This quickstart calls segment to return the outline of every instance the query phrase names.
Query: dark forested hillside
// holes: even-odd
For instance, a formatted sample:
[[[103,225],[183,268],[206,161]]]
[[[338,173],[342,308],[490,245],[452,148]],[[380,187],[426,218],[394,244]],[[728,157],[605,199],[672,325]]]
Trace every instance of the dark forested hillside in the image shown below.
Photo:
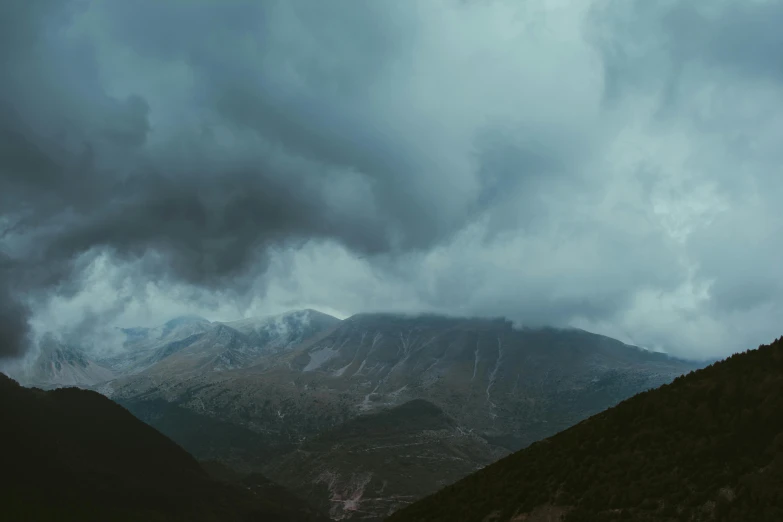
[[[169,439],[134,417],[128,411],[95,392],[71,388],[48,391],[24,388],[0,373],[0,446],[3,450],[1,474],[4,486],[0,491],[0,519],[18,521],[58,520],[147,521],[306,521],[323,519],[304,510],[301,502],[292,502],[248,488],[237,487],[211,479],[195,459]]]
[[[772,344],[741,353],[675,380],[670,384],[640,394],[565,431],[518,452],[398,512],[388,520],[395,522],[476,521],[633,521],[783,521],[783,337]]]

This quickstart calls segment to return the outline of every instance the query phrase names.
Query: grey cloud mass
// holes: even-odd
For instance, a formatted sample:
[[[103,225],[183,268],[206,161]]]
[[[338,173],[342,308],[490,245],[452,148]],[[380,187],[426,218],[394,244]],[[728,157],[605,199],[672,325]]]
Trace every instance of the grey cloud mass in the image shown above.
[[[474,2],[451,0],[351,3],[287,0],[261,2],[46,0],[9,0],[0,4],[0,358],[19,357],[49,331],[94,344],[107,343],[100,330],[191,312],[222,319],[307,306],[342,315],[375,309],[506,316],[520,324],[580,327],[695,359],[724,355],[778,337],[783,309],[783,212],[779,204],[783,195],[783,43],[778,28],[783,18],[781,1],[505,0]]]

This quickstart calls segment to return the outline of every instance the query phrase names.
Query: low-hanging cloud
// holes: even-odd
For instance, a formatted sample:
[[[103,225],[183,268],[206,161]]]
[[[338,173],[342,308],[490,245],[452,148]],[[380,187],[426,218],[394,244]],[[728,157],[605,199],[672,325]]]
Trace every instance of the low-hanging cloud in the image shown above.
[[[72,331],[79,336],[144,304],[174,312],[173,296],[199,312],[244,313],[306,305],[350,313],[371,309],[397,309],[505,316],[526,324],[576,325],[695,358],[727,353],[774,337],[783,303],[775,261],[783,251],[778,204],[783,191],[778,142],[783,138],[783,81],[777,20],[783,19],[780,1],[747,2],[538,1],[360,3],[349,7],[313,1],[223,2],[23,1],[4,2],[0,10],[0,273],[0,356],[19,356],[31,342],[30,322],[42,325],[69,306],[80,307]],[[87,300],[121,290],[116,300],[85,309]],[[108,287],[94,279],[97,265],[110,277]]]

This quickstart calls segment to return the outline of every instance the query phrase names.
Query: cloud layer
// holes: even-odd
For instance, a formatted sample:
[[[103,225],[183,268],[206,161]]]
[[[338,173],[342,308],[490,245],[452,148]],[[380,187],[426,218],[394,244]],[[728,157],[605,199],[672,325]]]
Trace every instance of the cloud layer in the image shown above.
[[[692,358],[724,355],[779,336],[782,312],[783,188],[783,36],[783,4],[777,1],[512,1],[371,2],[340,6],[315,1],[221,2],[12,1],[0,5],[0,250],[0,356],[20,356],[40,333],[51,328],[84,339],[107,326],[193,311],[217,318],[311,306],[341,314],[387,309],[506,316],[523,324],[575,325]]]

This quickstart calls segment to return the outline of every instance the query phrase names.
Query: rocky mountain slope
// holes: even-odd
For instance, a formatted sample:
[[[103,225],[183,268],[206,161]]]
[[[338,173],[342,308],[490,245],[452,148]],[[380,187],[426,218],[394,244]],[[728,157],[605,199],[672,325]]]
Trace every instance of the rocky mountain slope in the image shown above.
[[[252,489],[232,486],[212,480],[198,462],[173,442],[137,419],[128,412],[95,392],[73,388],[63,388],[50,391],[24,388],[0,373],[0,443],[4,449],[2,472],[4,485],[0,492],[0,504],[4,520],[154,521],[248,521],[253,520],[308,521],[323,520],[299,502],[281,503],[279,498]]]
[[[402,405],[377,413],[356,417],[334,430],[321,434],[290,453],[275,458],[263,468],[265,474],[306,498],[336,519],[355,517],[364,520],[379,520],[427,492],[432,492],[496,460],[504,454],[503,450],[492,446],[479,436],[467,432],[435,405],[423,400],[413,400]]]
[[[105,357],[99,361],[121,374],[131,374],[140,372],[191,344],[212,328],[212,322],[197,316],[183,316],[171,320],[162,325],[152,328],[135,327],[121,329],[121,333],[125,336],[123,350]]]
[[[411,317],[386,314],[363,314],[349,318],[328,336],[288,358],[285,363],[301,375],[311,377],[333,390],[351,390],[359,411],[368,411],[418,398],[430,400],[464,425],[490,437],[501,437],[509,448],[520,447],[562,429],[639,391],[658,386],[697,366],[664,355],[629,346],[612,339],[578,330],[540,329],[514,329],[509,321],[455,318],[433,316]]]
[[[491,451],[510,452],[562,430],[637,393],[663,384],[699,366],[578,330],[542,329],[514,329],[508,321],[427,316],[415,317],[384,314],[361,314],[343,321],[294,347],[266,354],[234,371],[181,371],[188,363],[172,356],[137,374],[112,380],[99,389],[202,457],[215,458],[265,471],[276,455],[299,451],[297,459],[310,454],[314,463],[331,461],[339,452],[301,453],[313,439],[363,414],[377,413],[419,399],[434,405],[467,435],[478,437]],[[354,508],[340,511],[336,516],[381,516],[389,512],[364,493]],[[303,463],[295,468],[300,477],[282,477],[289,485],[317,481]],[[231,436],[205,443],[201,432],[218,423]],[[342,478],[369,471],[380,478],[380,469],[371,470],[356,463],[354,473],[345,465],[340,472]],[[323,503],[330,503],[335,491],[314,485]],[[424,491],[432,491],[444,483],[433,477]],[[234,330],[240,338],[247,339],[248,334]]]
[[[284,351],[339,323],[338,319],[313,310],[299,310],[279,315],[246,319],[225,323],[213,323],[199,317],[189,316],[176,318],[156,328],[130,328],[121,330],[125,336],[124,351],[100,361],[105,365],[124,375],[136,374],[156,366],[153,372],[169,377],[174,374],[188,374],[241,368],[253,364],[261,357]]]
[[[329,315],[310,309],[292,311],[279,315],[257,318],[252,318],[223,323],[247,336],[252,344],[262,347],[261,354],[271,354],[290,349],[321,333],[337,326],[341,321]]]
[[[518,452],[392,515],[389,522],[486,521],[609,521],[630,520],[642,522],[695,521],[783,521],[783,387],[783,337],[768,346],[738,354],[651,391],[636,396],[565,431]]]
[[[89,386],[109,380],[116,376],[112,370],[91,359],[87,354],[77,347],[65,344],[52,338],[46,338],[40,344],[40,351],[32,364],[21,371],[17,377],[25,385],[46,388],[54,388],[62,386]]]
[[[168,377],[180,374],[188,374],[227,370],[241,368],[250,364],[260,356],[265,346],[256,345],[249,337],[234,329],[223,324],[215,324],[206,332],[189,337],[179,342],[181,346],[174,352],[164,357],[150,369],[152,373]]]

